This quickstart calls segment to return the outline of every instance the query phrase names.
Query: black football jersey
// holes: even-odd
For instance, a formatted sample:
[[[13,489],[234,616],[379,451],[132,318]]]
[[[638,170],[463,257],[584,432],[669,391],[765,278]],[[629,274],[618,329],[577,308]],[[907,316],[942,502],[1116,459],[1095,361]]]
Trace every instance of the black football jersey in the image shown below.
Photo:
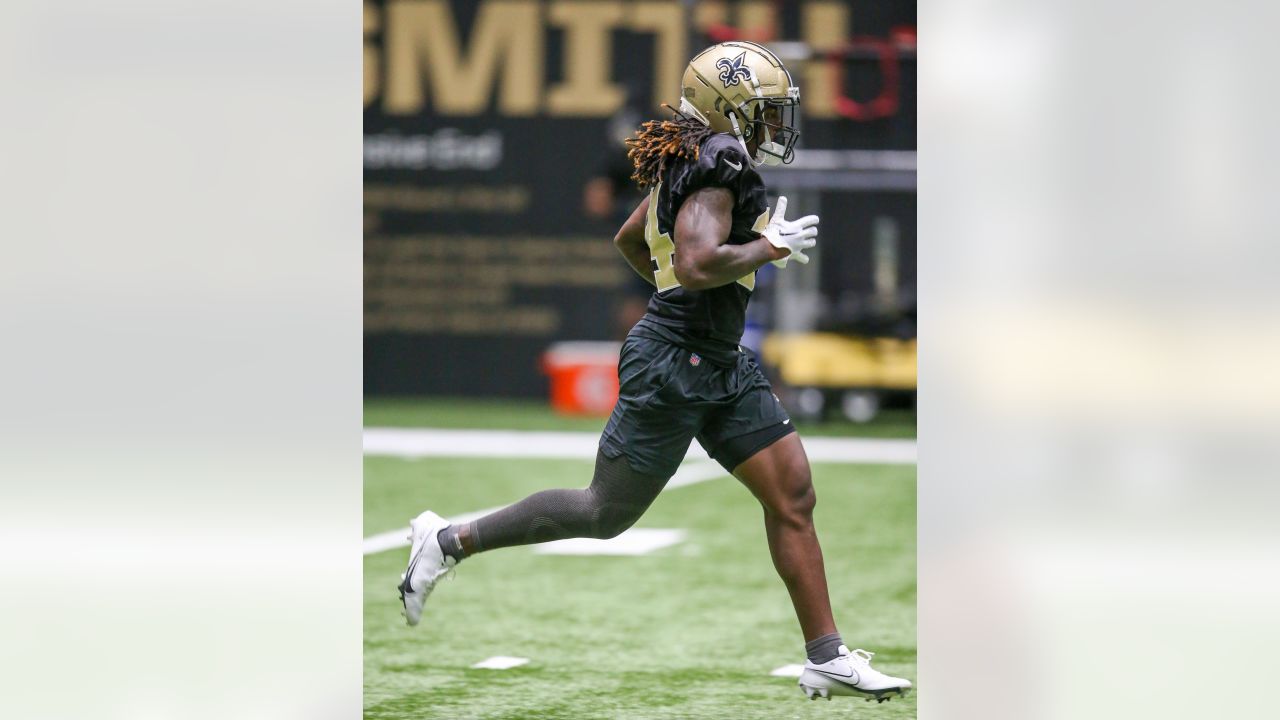
[[[685,199],[700,188],[716,186],[728,188],[735,195],[729,244],[742,244],[756,239],[768,224],[769,214],[765,186],[737,140],[728,134],[714,134],[703,141],[696,159],[677,159],[668,163],[661,174],[659,184],[651,189],[645,236],[652,260],[656,289],[649,302],[646,316],[636,328],[637,334],[654,336],[701,352],[713,360],[733,363],[744,328],[746,307],[755,283],[754,272],[724,286],[696,291],[684,289],[675,277],[674,264],[676,250],[673,238],[676,217]]]

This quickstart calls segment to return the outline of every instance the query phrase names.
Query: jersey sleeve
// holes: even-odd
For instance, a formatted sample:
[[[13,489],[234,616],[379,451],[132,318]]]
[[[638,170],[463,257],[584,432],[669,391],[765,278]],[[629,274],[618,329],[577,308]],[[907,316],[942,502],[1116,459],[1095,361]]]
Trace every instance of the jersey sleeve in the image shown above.
[[[703,145],[696,162],[687,164],[686,171],[672,190],[681,197],[687,197],[696,191],[705,187],[725,187],[735,194],[735,207],[740,210],[750,210],[762,202],[766,192],[763,181],[737,141],[725,134],[710,137]]]

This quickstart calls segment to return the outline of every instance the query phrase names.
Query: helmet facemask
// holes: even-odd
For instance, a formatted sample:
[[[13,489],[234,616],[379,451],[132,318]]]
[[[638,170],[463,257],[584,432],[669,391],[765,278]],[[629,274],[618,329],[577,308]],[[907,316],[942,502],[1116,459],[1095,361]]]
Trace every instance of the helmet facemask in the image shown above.
[[[727,113],[736,135],[746,150],[746,143],[755,140],[757,149],[752,158],[756,164],[775,166],[792,163],[794,156],[794,149],[800,133],[796,129],[799,102],[798,88],[789,88],[787,97],[775,98],[767,97],[753,98],[743,103],[736,112]],[[746,121],[740,123],[739,117]]]
[[[759,136],[757,143],[756,160],[762,164],[774,166],[788,164],[794,160],[794,149],[800,133],[796,129],[798,110],[798,98],[789,98],[764,100],[756,103],[754,127]]]

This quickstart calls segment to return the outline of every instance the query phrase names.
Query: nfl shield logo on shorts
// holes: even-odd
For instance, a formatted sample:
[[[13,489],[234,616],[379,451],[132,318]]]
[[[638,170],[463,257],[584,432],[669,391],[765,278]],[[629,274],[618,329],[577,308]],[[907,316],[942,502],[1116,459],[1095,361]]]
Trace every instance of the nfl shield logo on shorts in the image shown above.
[[[699,355],[695,353],[691,353],[689,360],[690,364],[695,367],[699,365],[701,361],[701,359]]]

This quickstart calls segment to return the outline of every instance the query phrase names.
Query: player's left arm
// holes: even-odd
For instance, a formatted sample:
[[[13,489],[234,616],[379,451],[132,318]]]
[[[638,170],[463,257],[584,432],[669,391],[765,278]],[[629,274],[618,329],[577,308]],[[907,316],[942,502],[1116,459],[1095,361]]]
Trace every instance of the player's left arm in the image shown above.
[[[650,251],[644,236],[646,218],[650,200],[647,195],[636,208],[615,236],[614,241],[615,246],[634,270],[644,279],[651,284],[656,284],[650,255]]]
[[[727,244],[732,227],[735,196],[728,188],[714,186],[700,189],[688,197],[680,207],[675,224],[675,276],[682,286],[690,290],[704,290],[729,284],[757,270],[766,263],[788,257],[790,249],[776,247],[766,238],[762,236],[746,243],[735,245]]]

